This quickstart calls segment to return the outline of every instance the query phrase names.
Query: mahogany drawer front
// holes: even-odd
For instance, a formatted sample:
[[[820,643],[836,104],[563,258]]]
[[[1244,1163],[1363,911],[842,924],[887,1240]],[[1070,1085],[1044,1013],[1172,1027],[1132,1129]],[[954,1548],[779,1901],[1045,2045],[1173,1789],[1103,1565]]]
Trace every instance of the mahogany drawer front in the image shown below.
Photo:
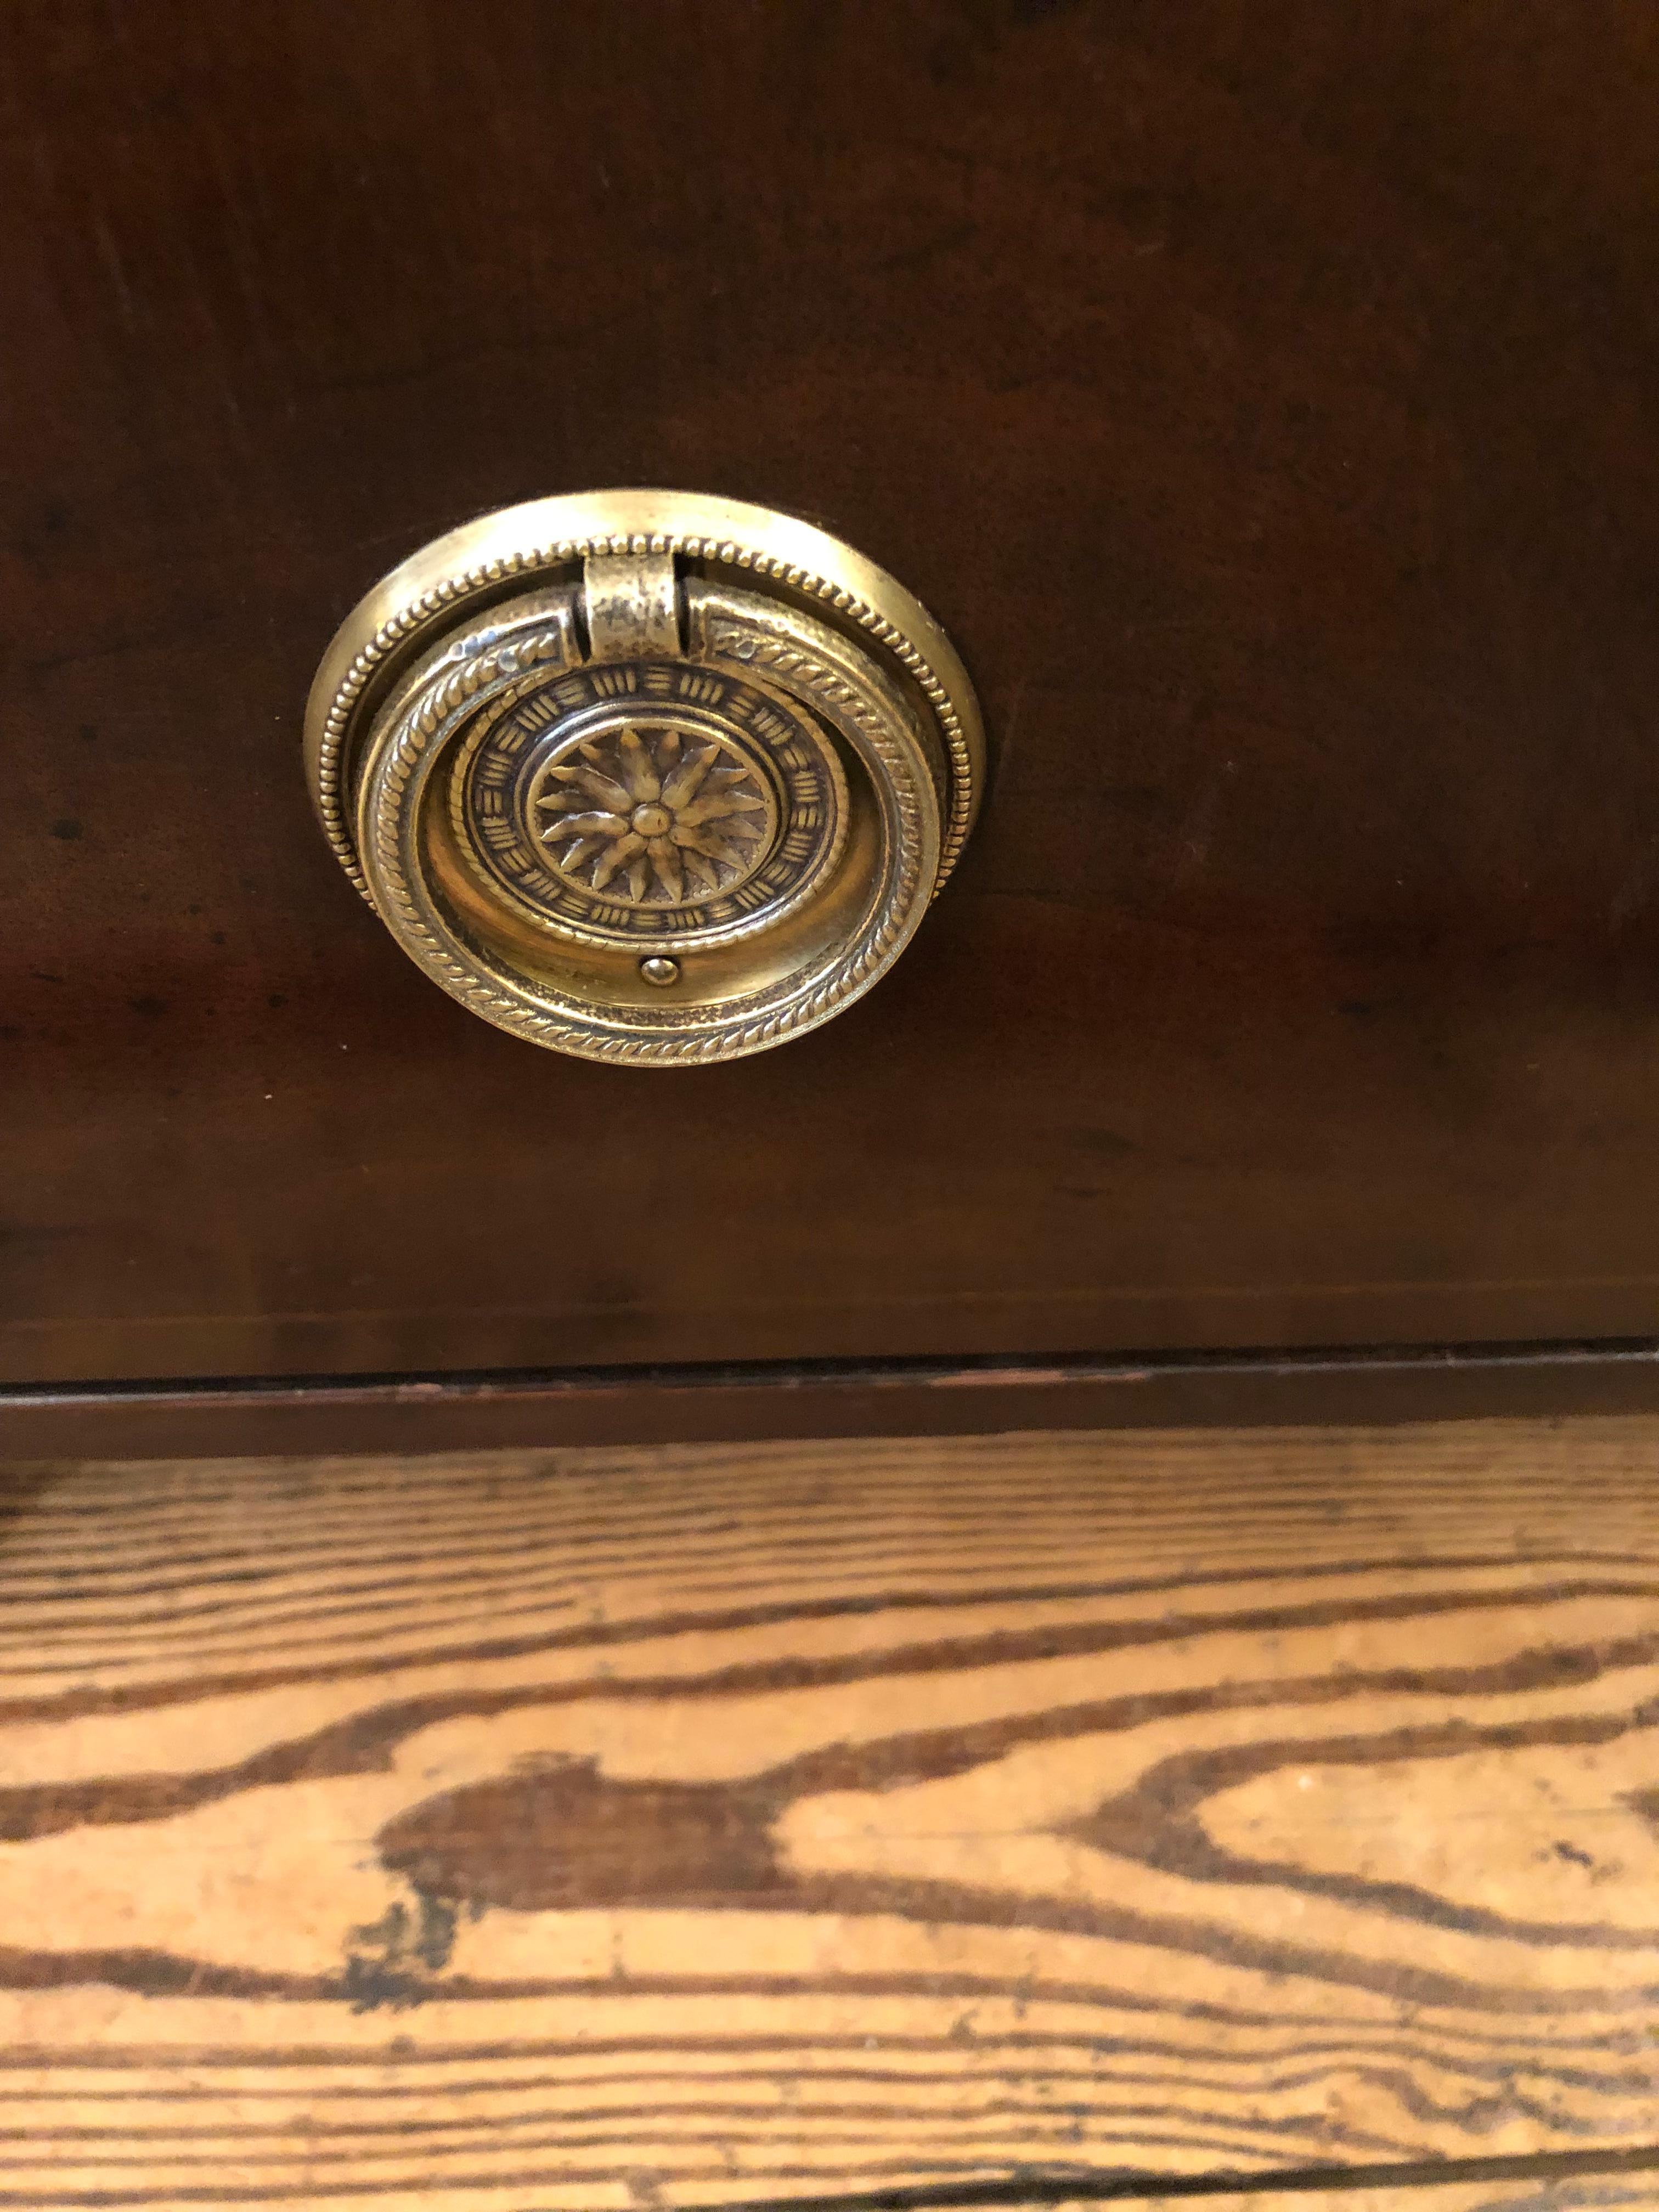
[[[284,0],[247,15],[167,0],[121,13],[26,3],[1,24],[0,256],[6,271],[6,865],[2,870],[6,1382],[321,1375],[1647,1336],[1656,1287],[1654,515],[1659,513],[1659,173],[1650,157],[1659,40],[1646,1],[1349,10],[1314,0],[1022,6],[620,9],[434,0]],[[958,642],[986,711],[990,795],[958,872],[900,966],[829,1028],[741,1064],[648,1073],[542,1055],[470,1018],[405,962],[335,868],[312,817],[297,757],[306,686],[334,623],[374,577],[438,532],[489,507],[592,484],[699,486],[821,521],[909,583]]]

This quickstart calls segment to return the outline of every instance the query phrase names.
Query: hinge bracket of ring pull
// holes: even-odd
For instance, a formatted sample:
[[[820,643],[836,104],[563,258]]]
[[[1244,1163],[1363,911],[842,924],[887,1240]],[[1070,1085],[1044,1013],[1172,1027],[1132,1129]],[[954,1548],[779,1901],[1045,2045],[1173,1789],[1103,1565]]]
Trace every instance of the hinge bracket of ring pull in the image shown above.
[[[582,611],[589,641],[589,659],[597,663],[623,662],[639,658],[678,656],[681,648],[679,605],[674,556],[670,553],[590,556],[583,564]]]

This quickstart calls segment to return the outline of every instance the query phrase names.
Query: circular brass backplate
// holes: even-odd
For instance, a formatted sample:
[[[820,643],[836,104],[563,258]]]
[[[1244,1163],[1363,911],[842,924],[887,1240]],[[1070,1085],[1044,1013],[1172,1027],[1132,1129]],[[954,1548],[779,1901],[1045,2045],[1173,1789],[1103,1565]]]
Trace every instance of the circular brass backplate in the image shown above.
[[[577,1055],[644,1065],[690,1065],[757,1052],[824,1022],[872,984],[902,950],[969,835],[982,783],[983,738],[971,686],[944,633],[908,592],[854,550],[807,524],[744,504],[663,491],[616,491],[541,501],[481,519],[421,550],[373,590],[340,627],[314,681],[306,720],[307,769],[325,831],[344,867],[408,952],[463,1004],[514,1034]]]

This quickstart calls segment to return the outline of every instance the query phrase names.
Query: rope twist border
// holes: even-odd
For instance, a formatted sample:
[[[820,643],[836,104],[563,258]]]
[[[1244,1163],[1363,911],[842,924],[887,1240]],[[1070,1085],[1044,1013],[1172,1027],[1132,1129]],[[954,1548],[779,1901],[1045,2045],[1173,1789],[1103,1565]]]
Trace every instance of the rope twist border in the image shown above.
[[[355,657],[337,690],[325,717],[319,749],[318,804],[331,848],[361,894],[370,896],[345,814],[341,783],[344,743],[357,703],[386,657],[428,627],[443,612],[514,579],[605,556],[667,552],[765,576],[831,607],[873,636],[905,667],[926,698],[943,735],[952,771],[935,891],[949,878],[966,841],[973,808],[973,760],[959,718],[938,674],[908,635],[854,594],[817,574],[734,541],[696,534],[631,532],[567,538],[493,559],[442,580],[388,618]]]
[[[847,674],[793,638],[781,640],[724,609],[709,609],[706,626],[709,654],[751,671],[758,667],[818,698],[833,720],[851,720],[886,773],[881,795],[896,818],[885,889],[858,935],[837,955],[833,973],[793,997],[769,1006],[755,999],[733,1019],[678,1033],[658,1014],[651,1029],[612,1030],[568,1000],[550,1009],[497,970],[462,958],[441,926],[416,862],[416,811],[410,794],[430,752],[455,732],[455,724],[549,659],[564,660],[568,633],[556,629],[518,636],[441,672],[406,707],[374,769],[373,886],[365,877],[359,886],[416,960],[463,1006],[513,1035],[581,1058],[633,1065],[699,1065],[758,1051],[820,1024],[877,979],[918,921],[925,839],[915,767],[909,748],[894,737],[878,697],[867,696]]]

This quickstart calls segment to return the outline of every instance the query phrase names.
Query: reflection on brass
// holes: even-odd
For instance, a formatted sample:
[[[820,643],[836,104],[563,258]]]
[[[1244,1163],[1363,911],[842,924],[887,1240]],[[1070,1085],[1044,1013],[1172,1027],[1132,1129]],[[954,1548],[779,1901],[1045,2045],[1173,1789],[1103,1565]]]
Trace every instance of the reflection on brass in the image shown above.
[[[645,1065],[690,1065],[752,1054],[820,1024],[870,988],[903,948],[968,836],[982,781],[982,734],[970,685],[945,635],[904,589],[845,545],[806,525],[760,508],[670,492],[622,491],[547,500],[484,518],[422,550],[368,595],[336,635],[314,684],[307,714],[307,764],[323,825],[342,863],[406,951],[463,1004],[517,1036],[576,1055]]]

